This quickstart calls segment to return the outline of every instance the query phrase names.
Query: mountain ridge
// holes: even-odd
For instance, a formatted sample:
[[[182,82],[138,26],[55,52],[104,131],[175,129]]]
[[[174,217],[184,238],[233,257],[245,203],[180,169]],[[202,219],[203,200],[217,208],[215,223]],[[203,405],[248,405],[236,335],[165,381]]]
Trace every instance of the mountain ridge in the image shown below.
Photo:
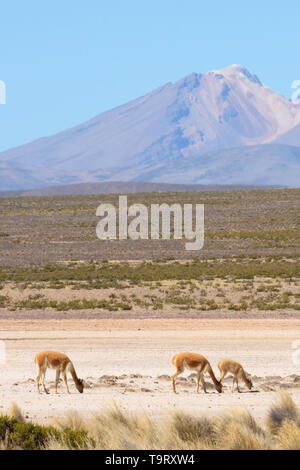
[[[284,159],[290,160],[298,151],[290,149],[290,141],[300,146],[300,106],[294,104],[264,85],[255,74],[251,74],[244,66],[234,65],[202,74],[193,73],[174,83],[170,82],[143,96],[94,117],[86,122],[67,130],[0,153],[0,189],[23,189],[20,184],[28,189],[37,185],[41,179],[43,185],[75,183],[93,180],[102,181],[113,179],[128,181],[141,179],[142,175],[148,174],[149,181],[169,181],[168,165],[181,170],[172,176],[178,184],[187,172],[184,167],[196,166],[197,183],[223,183],[225,176],[214,169],[221,169],[225,150],[240,148],[242,164],[239,184],[249,184],[249,176],[245,177],[252,168],[251,163],[245,156],[248,148],[261,146],[260,152],[266,150],[265,156],[260,156],[263,162],[267,157],[270,163],[266,165],[269,172],[267,181],[277,185],[278,167],[284,167]],[[268,148],[262,146],[273,144],[281,147],[276,147],[276,158],[271,156]],[[297,159],[292,171],[300,174],[300,164]],[[229,182],[236,183],[238,176],[234,174]],[[272,158],[276,160],[276,169],[272,169]],[[286,146],[285,156],[282,145]],[[226,183],[230,175],[226,173]],[[257,182],[250,178],[252,184]],[[196,181],[183,181],[191,183]]]
[[[270,189],[283,189],[279,186],[231,185],[193,185],[158,183],[132,182],[122,182],[112,181],[110,182],[84,183],[57,186],[53,186],[39,189],[28,190],[10,191],[0,192],[0,197],[26,197],[31,196],[35,197],[60,196],[68,195],[115,194],[148,193],[152,192],[156,193],[161,192],[165,193],[170,192],[218,191],[237,190]]]

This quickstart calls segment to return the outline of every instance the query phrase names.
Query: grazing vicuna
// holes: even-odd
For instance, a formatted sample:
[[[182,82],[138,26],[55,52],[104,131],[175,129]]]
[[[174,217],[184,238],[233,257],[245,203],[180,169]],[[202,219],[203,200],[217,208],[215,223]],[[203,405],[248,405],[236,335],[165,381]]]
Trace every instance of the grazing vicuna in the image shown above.
[[[38,368],[38,374],[36,380],[37,389],[40,395],[40,380],[42,377],[42,383],[45,393],[49,393],[45,386],[45,375],[48,367],[49,368],[56,370],[56,393],[58,393],[58,387],[60,375],[62,373],[66,387],[68,393],[70,393],[67,380],[67,373],[70,372],[74,381],[76,387],[79,393],[83,393],[84,386],[82,380],[78,378],[73,364],[69,358],[64,354],[59,352],[51,351],[45,351],[37,354],[35,357],[34,361]]]
[[[241,364],[233,360],[229,359],[221,359],[218,364],[218,367],[220,371],[221,376],[220,377],[221,384],[223,380],[228,373],[231,373],[233,376],[232,393],[234,390],[234,384],[236,383],[237,387],[237,391],[240,392],[238,381],[239,378],[243,380],[249,390],[251,390],[253,386],[251,379],[248,378]]]
[[[206,389],[206,385],[203,376],[203,374],[207,372],[211,377],[215,386],[216,390],[220,393],[222,392],[222,387],[221,383],[217,380],[213,371],[207,359],[200,354],[190,353],[180,353],[175,355],[172,359],[172,364],[176,367],[176,371],[171,377],[173,389],[174,393],[176,393],[175,380],[177,376],[184,372],[185,368],[197,372],[197,385],[196,392],[199,393],[200,379],[202,384],[205,393],[207,393]]]

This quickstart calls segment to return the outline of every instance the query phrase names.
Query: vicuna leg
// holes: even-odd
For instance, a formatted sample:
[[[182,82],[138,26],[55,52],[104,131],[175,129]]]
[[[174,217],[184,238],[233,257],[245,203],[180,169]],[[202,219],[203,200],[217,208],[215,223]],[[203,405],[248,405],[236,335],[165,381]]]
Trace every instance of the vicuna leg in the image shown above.
[[[240,391],[238,381],[238,375],[236,375],[236,382],[237,386],[237,390],[240,394]]]
[[[70,394],[70,393],[67,380],[67,375],[65,370],[63,373],[64,380],[68,394]]]
[[[200,381],[200,379],[203,387],[204,392],[207,393],[206,389],[206,385],[204,379],[203,374],[200,370],[200,372],[198,372],[197,381],[197,387],[196,392],[199,393]]]
[[[175,393],[177,393],[175,385],[175,381],[176,377],[180,375],[184,370],[185,369],[177,369],[177,371],[171,376],[173,391]]]
[[[234,392],[234,387],[236,380],[235,374],[233,377],[232,388],[232,392]]]
[[[42,373],[40,368],[38,371],[37,379],[36,377],[36,383],[37,389],[39,394],[41,394],[40,389],[40,381]]]
[[[237,387],[237,391],[240,392],[238,382],[238,378],[236,374],[233,378],[232,391],[233,393],[234,389],[234,385],[236,382]]]
[[[60,376],[60,371],[58,368],[56,371],[56,395],[58,392],[58,388]]]
[[[46,388],[45,386],[45,382],[46,368],[45,368],[42,373],[42,383],[44,390],[46,394],[49,394],[49,392]]]
[[[198,395],[199,391],[200,383],[201,374],[199,371],[197,377],[197,383],[196,392]]]
[[[221,374],[221,376],[219,381],[221,384],[224,379],[227,373],[223,371]]]
[[[201,382],[203,387],[204,393],[207,393],[205,381],[202,373],[201,375]]]

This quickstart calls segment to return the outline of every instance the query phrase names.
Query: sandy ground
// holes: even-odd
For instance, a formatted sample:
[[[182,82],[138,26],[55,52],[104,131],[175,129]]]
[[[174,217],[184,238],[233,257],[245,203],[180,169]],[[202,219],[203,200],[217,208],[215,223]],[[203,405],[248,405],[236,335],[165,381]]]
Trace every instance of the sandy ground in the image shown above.
[[[300,365],[294,365],[292,343],[300,339],[300,320],[283,319],[243,320],[121,320],[116,320],[82,321],[78,320],[42,321],[35,320],[17,321],[1,320],[0,339],[6,350],[6,362],[0,366],[0,412],[6,412],[13,400],[17,403],[28,419],[40,422],[49,422],[53,416],[63,416],[70,409],[85,414],[100,410],[115,403],[122,408],[136,412],[145,411],[156,418],[165,415],[171,410],[180,409],[194,413],[218,413],[234,405],[247,406],[256,418],[262,419],[275,398],[278,390],[285,387],[300,406]],[[253,378],[255,388],[250,393],[244,386],[240,394],[231,392],[231,380],[226,381],[224,393],[220,395],[210,386],[207,395],[202,392],[197,396],[195,392],[195,379],[188,370],[178,381],[178,396],[172,393],[169,377],[174,371],[170,360],[174,354],[182,351],[199,352],[207,357],[218,377],[217,362],[221,357],[231,357],[241,362]],[[77,392],[70,377],[72,395],[67,395],[62,383],[59,396],[54,394],[55,371],[48,370],[46,381],[51,393],[38,396],[34,384],[36,371],[33,359],[36,353],[46,349],[59,350],[68,354],[73,361],[78,374],[86,383],[85,393],[81,395]],[[212,382],[207,376],[207,384]]]

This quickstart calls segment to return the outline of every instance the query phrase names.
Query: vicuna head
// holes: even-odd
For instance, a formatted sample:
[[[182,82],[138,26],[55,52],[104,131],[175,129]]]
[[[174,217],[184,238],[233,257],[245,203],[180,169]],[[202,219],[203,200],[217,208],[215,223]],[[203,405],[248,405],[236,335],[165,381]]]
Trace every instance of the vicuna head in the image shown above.
[[[84,388],[84,384],[82,379],[78,379],[78,381],[76,383],[76,387],[79,393],[83,393]]]
[[[222,386],[221,382],[217,381],[216,386],[216,390],[220,393],[222,393],[223,389],[223,384]]]

